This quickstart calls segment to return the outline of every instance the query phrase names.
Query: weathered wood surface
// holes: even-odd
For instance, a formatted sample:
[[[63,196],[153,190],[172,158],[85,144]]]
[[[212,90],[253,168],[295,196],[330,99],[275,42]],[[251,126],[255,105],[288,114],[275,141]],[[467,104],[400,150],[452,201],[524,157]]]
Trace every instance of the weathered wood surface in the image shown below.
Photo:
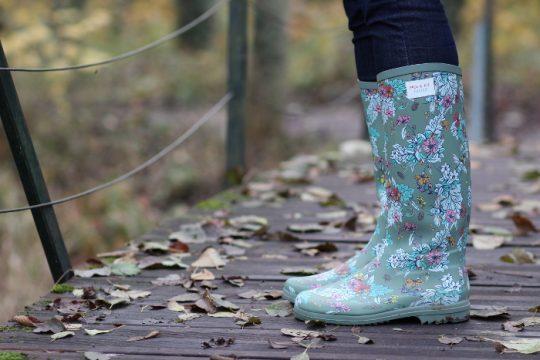
[[[213,355],[234,355],[241,359],[289,359],[305,350],[296,344],[285,349],[271,349],[267,340],[284,341],[290,339],[280,334],[281,327],[305,329],[305,324],[296,320],[291,316],[283,318],[270,316],[263,310],[272,300],[254,301],[240,298],[236,294],[252,289],[259,290],[280,289],[287,276],[280,273],[284,267],[313,267],[330,261],[349,257],[357,247],[369,240],[369,234],[345,233],[335,235],[307,234],[298,236],[310,242],[333,241],[337,246],[339,251],[310,257],[295,250],[291,241],[249,239],[257,246],[247,249],[245,260],[232,260],[221,270],[211,270],[216,276],[214,292],[222,294],[245,311],[261,318],[262,325],[242,328],[229,318],[213,318],[206,316],[184,323],[176,322],[178,313],[167,310],[148,310],[144,305],[165,302],[168,298],[187,292],[182,286],[154,286],[150,280],[172,273],[181,273],[186,270],[146,270],[134,277],[80,278],[71,279],[69,283],[77,288],[88,286],[97,288],[110,286],[110,282],[128,284],[137,289],[147,289],[153,292],[150,297],[134,301],[128,306],[114,310],[101,320],[90,311],[82,323],[84,327],[94,329],[109,329],[114,325],[126,325],[110,333],[91,337],[78,331],[75,336],[51,342],[49,336],[22,331],[12,323],[0,333],[0,351],[20,351],[39,359],[81,359],[85,350],[117,355],[115,359],[165,359],[176,358],[195,359],[208,358]],[[373,339],[374,345],[360,345],[348,326],[328,326],[321,330],[335,335],[338,340],[325,342],[324,347],[308,350],[311,359],[488,359],[496,357],[511,359],[531,359],[539,356],[514,353],[497,354],[493,342],[464,341],[454,346],[444,345],[437,341],[440,335],[479,336],[495,339],[515,337],[540,338],[540,327],[529,327],[518,333],[502,331],[501,324],[508,319],[483,320],[475,319],[459,324],[422,326],[413,320],[406,319],[376,326],[362,326],[362,335]],[[507,307],[512,321],[535,315],[527,311],[531,307],[540,305],[540,265],[509,264],[499,260],[500,256],[510,253],[514,247],[521,247],[540,257],[539,234],[514,237],[512,242],[494,250],[477,250],[470,246],[467,256],[468,267],[476,275],[471,280],[471,302],[474,309],[494,305]],[[519,171],[514,171],[516,159],[498,151],[496,156],[475,158],[473,176],[474,203],[478,204],[491,201],[500,194],[510,194],[517,200],[540,198],[539,194],[525,194],[527,187],[518,179]],[[236,205],[231,210],[231,215],[250,214],[266,217],[272,226],[269,232],[284,231],[289,223],[317,222],[316,213],[329,210],[316,204],[292,198],[279,207],[266,206],[253,208]],[[371,183],[354,184],[333,172],[316,177],[315,184],[331,190],[347,201],[371,205],[375,198]],[[181,224],[193,222],[207,215],[194,211],[187,217],[168,221],[139,240],[163,240]],[[471,222],[482,225],[494,225],[514,231],[514,225],[510,219],[495,219],[490,212],[481,212],[474,208]],[[41,301],[26,308],[26,313],[46,320],[55,315],[54,311],[46,309],[44,299],[71,298],[70,294],[48,294]],[[230,347],[205,349],[202,343],[216,337],[236,338]],[[235,287],[220,280],[222,275],[246,275],[248,279],[243,287]],[[153,330],[160,330],[160,337],[136,342],[127,342],[128,337],[144,335]],[[207,244],[191,245],[192,256],[184,261],[189,264]],[[289,219],[294,212],[302,214],[301,218]],[[279,259],[268,258],[268,254],[284,256]],[[530,218],[539,225],[538,213]]]

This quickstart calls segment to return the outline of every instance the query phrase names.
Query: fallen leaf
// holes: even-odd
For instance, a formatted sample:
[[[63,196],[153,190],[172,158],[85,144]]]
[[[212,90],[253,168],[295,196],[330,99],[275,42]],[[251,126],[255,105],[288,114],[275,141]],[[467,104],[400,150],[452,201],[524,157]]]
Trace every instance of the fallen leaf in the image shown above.
[[[503,236],[497,235],[472,235],[472,243],[475,248],[481,250],[491,250],[500,247],[511,238]]]
[[[326,228],[316,223],[304,223],[302,224],[292,224],[288,225],[287,230],[297,233],[314,233],[321,232]]]
[[[77,331],[81,329],[82,328],[82,324],[66,323],[64,323],[65,329],[65,330],[72,331]]]
[[[283,293],[282,290],[266,290],[262,291],[251,290],[244,292],[238,294],[239,297],[247,299],[260,300],[273,300],[281,298]]]
[[[84,352],[85,360],[108,360],[112,359],[114,355],[105,354],[96,352]]]
[[[203,316],[202,314],[192,313],[186,313],[178,315],[178,320],[176,321],[183,323],[183,322],[193,320],[199,318]]]
[[[518,234],[523,236],[527,236],[529,232],[539,232],[539,231],[532,222],[529,218],[523,215],[518,212],[515,212],[511,217],[517,230]]]
[[[441,335],[438,339],[439,342],[443,344],[449,345],[453,345],[461,343],[464,339],[463,337],[455,337],[443,335]]]
[[[56,333],[52,335],[51,336],[51,341],[55,341],[62,338],[74,336],[76,334],[72,331],[64,331]]]
[[[103,305],[104,305],[110,309],[114,308],[115,307],[129,305],[131,301],[130,302],[130,298],[126,296],[127,297],[101,297],[96,300],[96,304]]]
[[[131,290],[126,292],[126,295],[132,300],[149,297],[151,294],[151,292],[150,291],[142,290]]]
[[[261,235],[265,233],[268,229],[269,223],[267,219],[263,217],[252,215],[244,215],[228,219],[228,224],[234,227],[239,230],[247,231],[256,235]]]
[[[202,311],[208,313],[213,313],[217,312],[217,306],[215,305],[213,300],[208,291],[207,289],[204,294],[198,300],[197,299],[193,305],[194,308],[200,311]]]
[[[358,343],[361,344],[373,344],[373,340],[370,339],[370,338],[362,336],[358,336],[357,334],[358,339]]]
[[[168,299],[168,301],[183,302],[192,302],[197,301],[200,297],[200,295],[199,294],[191,293],[187,293],[185,294],[181,294]]]
[[[280,300],[282,301],[277,301],[270,304],[265,307],[265,311],[271,316],[280,317],[286,317],[292,315],[293,309],[292,305],[291,304],[288,300]]]
[[[283,328],[280,330],[282,334],[289,336],[296,337],[300,337],[304,338],[307,337],[311,337],[313,338],[318,337],[322,334],[321,333],[317,331],[305,330],[290,328]]]
[[[227,276],[223,275],[222,278],[224,281],[234,286],[241,287],[245,285],[245,280],[247,280],[247,276],[241,276],[237,275],[231,276]]]
[[[196,281],[210,280],[214,280],[215,279],[215,275],[210,271],[206,269],[204,269],[198,272],[194,272],[190,275],[190,279]]]
[[[203,267],[220,268],[226,265],[225,259],[222,259],[216,249],[209,247],[202,253],[198,259],[191,264],[191,266],[196,267]]]
[[[23,326],[34,327],[42,323],[42,321],[37,318],[32,316],[22,315],[15,315],[12,320]]]
[[[538,313],[540,312],[540,305],[538,305],[533,307],[532,307],[528,309],[529,312]]]
[[[235,317],[236,313],[231,312],[227,311],[218,311],[218,312],[210,314],[208,314],[209,317],[222,318],[231,318]]]
[[[316,217],[323,220],[336,220],[346,218],[348,214],[347,211],[342,210],[344,211],[335,211],[319,213],[316,214]]]
[[[180,275],[176,274],[169,274],[168,276],[156,278],[155,280],[152,280],[152,284],[160,286],[174,286],[179,285],[183,282],[183,278]]]
[[[110,276],[111,274],[111,267],[107,266],[104,267],[100,268],[98,268],[81,270],[81,269],[78,270],[74,270],[74,275],[83,278],[90,278],[94,276]]]
[[[527,317],[519,320],[513,321],[509,321],[505,322],[502,326],[504,330],[512,332],[517,332],[522,331],[525,327],[534,326],[540,325],[540,317]]]
[[[525,172],[521,175],[521,180],[524,181],[535,181],[539,179],[540,179],[540,171],[536,169],[532,169]]]
[[[501,256],[500,259],[501,261],[509,263],[526,264],[534,264],[535,262],[535,258],[534,254],[522,248],[514,248],[512,252],[512,253],[505,255]]]
[[[154,331],[151,331],[147,334],[143,336],[136,336],[128,338],[128,342],[138,341],[145,340],[158,337],[160,334],[160,332],[156,330],[152,330]]]
[[[263,323],[262,322],[260,318],[251,314],[250,314],[238,311],[235,315],[236,320],[235,323],[236,324],[242,327],[249,326],[259,325]]]
[[[106,330],[92,329],[88,329],[84,328],[84,330],[87,335],[93,336],[109,333],[118,328],[114,328]]]
[[[513,340],[505,341],[497,340],[501,345],[508,349],[511,349],[523,354],[531,354],[535,353],[540,352],[540,338],[520,338]]]
[[[474,309],[470,310],[470,317],[473,318],[491,318],[506,317],[510,315],[506,307],[498,306],[490,306],[479,309]]]
[[[175,241],[180,241],[187,244],[192,243],[201,243],[205,242],[209,240],[206,233],[203,228],[201,223],[197,223],[193,224],[186,224],[181,226],[179,231],[170,233],[169,240]]]
[[[169,243],[169,250],[170,252],[179,253],[188,253],[189,251],[189,246],[181,241],[176,240]]]
[[[51,319],[38,325],[33,330],[34,333],[52,333],[54,334],[62,332],[66,330],[65,325],[59,320],[55,318],[51,318]]]
[[[183,312],[185,311],[185,307],[184,306],[179,304],[175,301],[169,301],[167,304],[167,309],[171,311],[179,312]]]
[[[164,254],[169,252],[169,247],[168,243],[163,242],[151,241],[147,241],[140,244],[139,243],[139,248],[141,251],[153,254]]]
[[[136,264],[129,262],[121,261],[117,261],[119,262],[114,262],[111,266],[111,270],[112,274],[120,276],[133,276],[139,274],[141,270]]]

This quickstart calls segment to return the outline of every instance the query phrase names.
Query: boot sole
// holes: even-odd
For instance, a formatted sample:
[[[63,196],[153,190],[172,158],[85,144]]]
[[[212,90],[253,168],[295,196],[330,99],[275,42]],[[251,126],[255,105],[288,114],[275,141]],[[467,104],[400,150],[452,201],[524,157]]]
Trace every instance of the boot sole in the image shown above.
[[[456,323],[468,321],[470,312],[470,302],[467,300],[449,305],[421,306],[409,308],[403,308],[375,314],[357,315],[333,314],[328,314],[313,312],[295,307],[294,314],[297,319],[304,320],[322,320],[329,324],[346,325],[371,325],[383,323],[394,320],[412,317],[416,317],[422,324],[433,324]]]

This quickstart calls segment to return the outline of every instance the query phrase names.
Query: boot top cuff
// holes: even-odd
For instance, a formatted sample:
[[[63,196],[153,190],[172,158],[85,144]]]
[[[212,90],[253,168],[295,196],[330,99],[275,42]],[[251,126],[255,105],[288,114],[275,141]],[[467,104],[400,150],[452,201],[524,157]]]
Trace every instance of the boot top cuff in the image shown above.
[[[459,66],[443,63],[426,63],[422,64],[409,65],[388,70],[381,72],[377,75],[377,81],[381,81],[405,75],[420,72],[450,72],[461,76],[461,70]]]

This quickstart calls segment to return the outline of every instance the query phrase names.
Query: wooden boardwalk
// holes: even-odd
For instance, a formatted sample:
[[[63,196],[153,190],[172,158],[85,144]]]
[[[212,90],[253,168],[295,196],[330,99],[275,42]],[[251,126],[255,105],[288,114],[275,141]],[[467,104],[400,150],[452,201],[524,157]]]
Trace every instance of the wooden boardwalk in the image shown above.
[[[70,293],[45,295],[41,300],[28,307],[24,313],[45,321],[56,315],[86,311],[81,319],[70,321],[87,329],[109,329],[120,326],[112,332],[93,336],[85,334],[83,329],[75,330],[73,336],[51,341],[50,334],[38,334],[13,322],[3,324],[0,333],[0,352],[17,351],[38,359],[83,359],[85,351],[116,355],[114,359],[169,359],[174,358],[197,359],[289,359],[305,350],[280,331],[284,328],[307,329],[307,325],[290,317],[274,317],[266,314],[265,307],[280,300],[254,300],[242,298],[239,294],[249,291],[280,290],[287,275],[282,274],[283,269],[291,267],[311,268],[349,257],[358,246],[369,239],[369,225],[356,231],[345,229],[339,232],[285,235],[290,224],[308,224],[321,221],[321,213],[333,212],[326,217],[338,217],[338,207],[322,207],[305,192],[306,187],[317,186],[330,190],[347,202],[360,204],[376,212],[372,205],[375,199],[372,182],[351,182],[351,170],[314,168],[313,183],[306,185],[281,185],[277,192],[271,193],[261,185],[253,187],[266,199],[271,199],[273,194],[289,195],[283,202],[270,201],[262,205],[253,197],[243,199],[230,208],[230,213],[216,214],[227,218],[243,215],[256,215],[268,219],[270,227],[260,239],[253,235],[243,243],[223,244],[223,230],[213,226],[206,228],[210,242],[188,244],[192,255],[181,260],[189,265],[209,246],[229,256],[228,263],[220,269],[208,268],[215,276],[213,293],[225,295],[227,300],[260,319],[261,324],[241,327],[234,318],[204,316],[180,323],[177,316],[182,313],[163,308],[151,310],[152,306],[167,304],[167,300],[177,295],[190,293],[183,286],[154,285],[152,281],[171,274],[190,277],[188,271],[164,269],[144,270],[135,276],[115,276],[72,279],[69,284],[76,288],[93,287],[100,294],[99,288],[111,288],[113,284],[131,285],[131,290],[150,290],[150,296],[133,300],[126,306],[88,310]],[[472,318],[468,323],[422,326],[412,319],[358,328],[328,325],[316,330],[327,335],[324,341],[304,340],[304,344],[313,343],[307,351],[310,359],[522,359],[538,358],[539,354],[498,353],[495,343],[487,339],[540,338],[540,326],[530,326],[518,332],[505,331],[502,327],[503,322],[534,316],[528,309],[540,305],[540,265],[501,262],[500,257],[521,248],[540,258],[540,235],[533,233],[527,236],[514,235],[512,241],[492,250],[480,250],[470,246],[467,254],[471,280],[471,302],[474,309],[483,309],[489,306],[505,306],[510,316],[490,319]],[[520,208],[535,224],[540,225],[540,209],[534,209],[540,198],[540,192],[518,178],[523,171],[518,164],[532,165],[529,156],[516,157],[507,155],[504,148],[491,152],[475,151],[473,159],[474,203],[472,222],[487,232],[502,232],[485,226],[496,226],[515,232],[513,221],[502,216]],[[216,217],[212,212],[197,210],[188,217],[168,221],[138,241],[167,241],[169,234],[179,230],[181,225]],[[304,240],[314,244],[334,243],[338,249],[333,252],[299,251],[296,247]],[[239,288],[223,280],[222,276],[245,276],[245,285]],[[460,337],[462,341],[453,345],[442,344],[439,339],[442,335]],[[146,335],[152,331],[159,331],[159,336],[145,340],[128,342],[129,337]],[[373,344],[360,344],[354,332],[371,339]],[[501,200],[502,205],[487,205],[503,194],[512,196]],[[59,297],[63,302],[59,309],[47,305]],[[318,198],[326,194],[318,190],[310,195]],[[200,282],[195,282],[194,288],[203,293]],[[287,348],[271,348],[269,340],[275,342],[274,346]],[[249,248],[238,247],[246,244],[253,245]],[[219,337],[225,340],[221,347]]]

